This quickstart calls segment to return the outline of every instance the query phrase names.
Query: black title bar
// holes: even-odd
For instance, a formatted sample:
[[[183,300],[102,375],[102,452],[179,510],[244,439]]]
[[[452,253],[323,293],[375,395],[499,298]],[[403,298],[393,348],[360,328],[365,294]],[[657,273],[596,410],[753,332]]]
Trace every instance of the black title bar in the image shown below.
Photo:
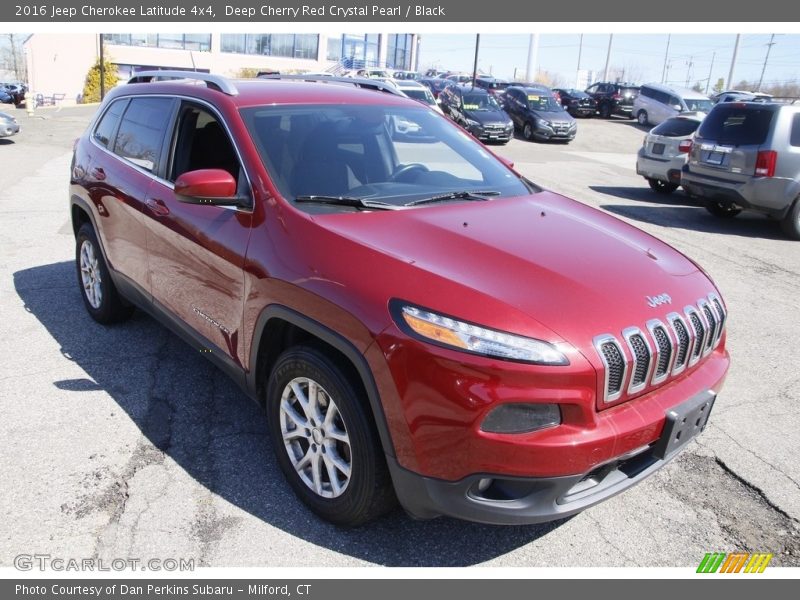
[[[740,0],[727,0],[723,2],[698,2],[694,0],[670,0],[666,3],[641,0],[575,0],[571,3],[510,0],[416,0],[412,2],[387,0],[356,1],[350,0],[316,0],[304,3],[299,2],[259,0],[166,0],[158,2],[146,0],[73,0],[35,1],[13,0],[0,4],[0,21],[14,23],[75,22],[326,22],[591,22],[650,22],[654,21],[729,22],[783,22],[800,20],[798,5],[784,0],[760,0],[756,3]]]

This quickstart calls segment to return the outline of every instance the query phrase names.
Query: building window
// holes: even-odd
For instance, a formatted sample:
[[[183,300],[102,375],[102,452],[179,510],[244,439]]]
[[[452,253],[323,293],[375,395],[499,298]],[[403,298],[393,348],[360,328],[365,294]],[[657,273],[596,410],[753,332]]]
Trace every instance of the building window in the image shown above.
[[[221,52],[306,59],[317,60],[319,36],[314,34],[221,34]]]
[[[211,34],[103,34],[103,40],[107,43],[117,45],[177,49],[196,51],[210,51],[211,47]]]
[[[409,34],[392,34],[388,36],[387,45],[386,67],[391,68],[406,70],[410,69],[411,49],[413,41],[413,35]]]

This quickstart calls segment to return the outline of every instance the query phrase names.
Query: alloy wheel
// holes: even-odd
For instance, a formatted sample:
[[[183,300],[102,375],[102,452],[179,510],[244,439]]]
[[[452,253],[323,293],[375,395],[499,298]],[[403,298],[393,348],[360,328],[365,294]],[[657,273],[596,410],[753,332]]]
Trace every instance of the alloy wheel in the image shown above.
[[[81,277],[84,293],[90,305],[95,309],[99,309],[103,300],[101,284],[102,282],[97,256],[95,252],[93,244],[88,240],[84,240],[81,245],[80,254],[80,269]]]

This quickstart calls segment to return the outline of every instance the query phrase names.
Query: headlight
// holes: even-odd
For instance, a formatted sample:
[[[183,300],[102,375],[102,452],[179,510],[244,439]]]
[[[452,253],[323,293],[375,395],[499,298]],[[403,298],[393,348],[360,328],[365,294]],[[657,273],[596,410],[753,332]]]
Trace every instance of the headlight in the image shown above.
[[[467,118],[466,121],[466,125],[471,128],[478,128],[482,127],[480,123],[474,120]]]
[[[394,301],[392,308],[394,317],[401,329],[414,336],[439,345],[458,350],[502,359],[546,365],[569,365],[569,359],[553,345],[544,341],[503,332],[461,321],[420,308]]]
[[[512,130],[514,126],[513,121],[508,121],[505,126],[506,130]]]
[[[547,127],[551,126],[551,122],[547,120],[543,119],[539,119],[538,122],[540,125],[547,126]]]

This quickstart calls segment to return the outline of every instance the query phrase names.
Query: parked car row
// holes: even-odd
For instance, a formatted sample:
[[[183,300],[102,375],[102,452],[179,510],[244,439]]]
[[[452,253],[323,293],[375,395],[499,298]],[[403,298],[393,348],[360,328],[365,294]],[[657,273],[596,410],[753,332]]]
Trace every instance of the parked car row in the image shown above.
[[[27,91],[27,87],[21,83],[4,83],[0,82],[0,103],[19,105],[23,104],[25,100],[25,94]]]

